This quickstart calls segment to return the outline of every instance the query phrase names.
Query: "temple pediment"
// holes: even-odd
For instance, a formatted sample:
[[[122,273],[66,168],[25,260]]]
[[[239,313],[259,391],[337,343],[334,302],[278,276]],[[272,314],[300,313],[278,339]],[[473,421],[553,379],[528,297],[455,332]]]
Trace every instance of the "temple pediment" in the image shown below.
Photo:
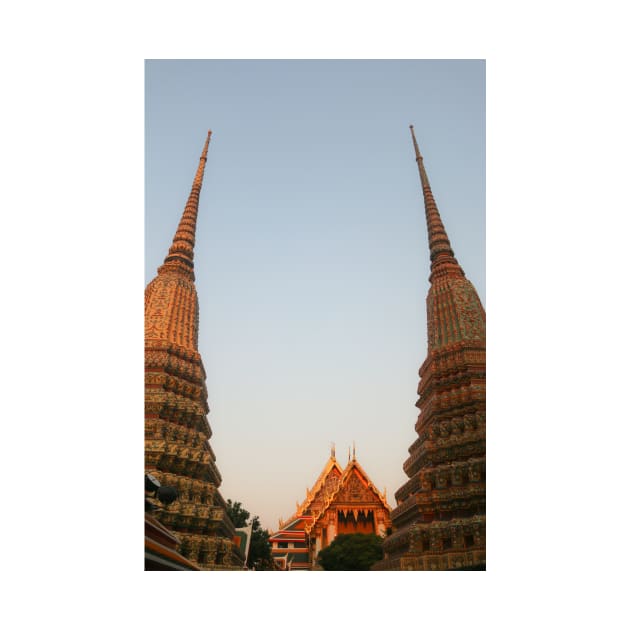
[[[306,498],[291,518],[280,522],[280,529],[271,536],[272,554],[281,568],[294,570],[316,568],[317,553],[332,542],[339,533],[373,533],[384,537],[391,525],[390,514],[391,510],[383,494],[376,487],[354,457],[343,470],[334,456],[334,450],[311,490],[307,489]],[[304,553],[308,553],[308,560],[304,560]]]

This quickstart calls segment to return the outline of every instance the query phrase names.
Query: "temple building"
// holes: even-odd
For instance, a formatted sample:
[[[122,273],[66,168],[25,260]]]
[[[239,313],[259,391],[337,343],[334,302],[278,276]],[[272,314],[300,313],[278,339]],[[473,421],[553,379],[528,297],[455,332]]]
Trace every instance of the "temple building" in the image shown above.
[[[391,525],[390,510],[385,495],[378,490],[356,459],[355,450],[344,469],[338,462],[333,447],[330,457],[311,490],[307,489],[305,500],[296,506],[296,511],[288,520],[279,522],[279,530],[271,535],[272,556],[279,568],[287,570],[311,570],[317,568],[317,554],[331,543],[338,534],[373,533],[385,538]]]
[[[418,406],[420,412],[415,428],[418,436],[409,449],[409,456],[402,466],[409,479],[395,494],[397,506],[392,512],[393,534],[384,541],[385,558],[373,566],[372,570],[485,570],[485,311],[475,289],[456,260],[434,199],[412,126],[411,133],[423,192],[431,263],[430,284],[427,301],[428,353],[419,371]]]
[[[145,513],[145,570],[157,570],[161,571],[170,570],[187,570],[192,571],[199,570],[199,567],[177,552],[177,547],[182,543],[172,532],[166,528],[155,518],[150,515]]]
[[[190,194],[171,246],[163,264],[145,290],[145,469],[163,485],[177,488],[177,498],[151,516],[175,535],[168,544],[178,543],[177,552],[201,570],[230,570],[243,568],[244,559],[234,542],[235,528],[226,512],[226,504],[218,490],[221,478],[209,440],[211,431],[206,415],[209,411],[205,381],[206,375],[198,349],[199,312],[193,261],[198,206],[211,132],[208,133]],[[169,534],[162,532],[165,542]],[[159,526],[152,523],[155,531]]]

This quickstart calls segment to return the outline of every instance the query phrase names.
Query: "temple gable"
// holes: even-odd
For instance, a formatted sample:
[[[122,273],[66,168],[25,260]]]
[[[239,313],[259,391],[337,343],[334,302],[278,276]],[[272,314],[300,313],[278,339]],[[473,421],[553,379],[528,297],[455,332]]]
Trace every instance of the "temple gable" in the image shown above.
[[[340,534],[372,533],[384,537],[391,527],[390,508],[386,500],[354,458],[342,469],[332,453],[330,458],[312,489],[307,491],[307,497],[290,519],[279,523],[280,529],[270,537],[272,553],[277,565],[285,570],[308,569],[317,569],[317,553],[327,546]],[[309,554],[305,562],[305,550]]]

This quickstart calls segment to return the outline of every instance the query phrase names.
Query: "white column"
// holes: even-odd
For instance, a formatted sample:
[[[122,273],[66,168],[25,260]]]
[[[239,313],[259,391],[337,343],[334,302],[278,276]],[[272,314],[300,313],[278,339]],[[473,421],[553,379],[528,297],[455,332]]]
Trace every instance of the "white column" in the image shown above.
[[[375,533],[382,537],[386,535],[386,530],[384,522],[384,514],[380,511],[375,511],[374,514]]]
[[[336,536],[336,527],[334,522],[329,522],[328,527],[328,544],[332,543]]]

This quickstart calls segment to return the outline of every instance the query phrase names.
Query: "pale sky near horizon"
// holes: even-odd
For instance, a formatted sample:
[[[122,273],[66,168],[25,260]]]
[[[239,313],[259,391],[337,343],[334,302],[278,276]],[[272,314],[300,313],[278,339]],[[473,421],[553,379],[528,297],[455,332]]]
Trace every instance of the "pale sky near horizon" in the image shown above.
[[[409,129],[413,123],[437,204],[457,258],[485,304],[485,65],[483,61],[146,61],[146,215],[145,282],[149,282],[164,259],[183,210],[208,128],[213,132],[200,202],[195,251],[195,273],[200,305],[199,349],[206,369],[213,448],[223,480],[220,490],[224,498],[239,501],[271,531],[282,517],[289,517],[323,468],[334,442],[338,459],[345,465],[353,440],[359,462],[394,507],[394,493],[407,479],[401,467],[416,436],[418,369],[426,355],[426,296],[428,288],[429,262],[422,195]]]

